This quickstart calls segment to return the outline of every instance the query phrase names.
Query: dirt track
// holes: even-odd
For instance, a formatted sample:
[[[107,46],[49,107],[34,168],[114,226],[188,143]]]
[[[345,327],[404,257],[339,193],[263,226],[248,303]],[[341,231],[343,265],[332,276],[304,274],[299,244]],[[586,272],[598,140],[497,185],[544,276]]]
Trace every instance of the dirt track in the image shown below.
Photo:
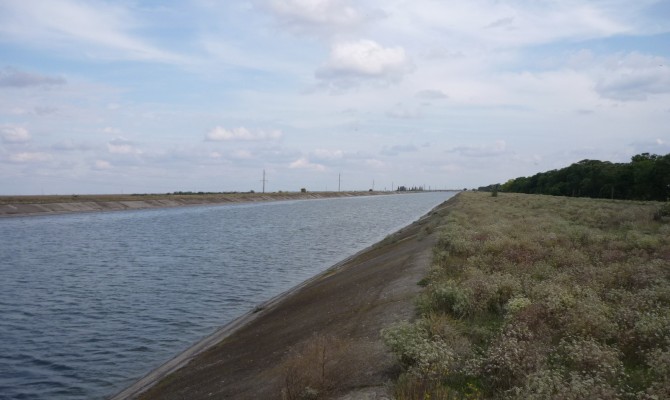
[[[279,399],[283,390],[290,391],[303,384],[318,370],[323,385],[319,389],[323,397],[347,399],[388,399],[388,383],[397,372],[393,357],[381,342],[379,335],[381,329],[396,321],[414,318],[413,299],[421,288],[416,284],[428,271],[437,234],[451,203],[458,201],[456,197],[435,209],[425,217],[377,244],[282,296],[269,302],[260,310],[232,323],[213,336],[176,358],[174,365],[147,377],[114,398],[169,399]],[[323,356],[317,363],[310,355],[316,347]],[[166,376],[166,371],[176,370],[172,373]]]

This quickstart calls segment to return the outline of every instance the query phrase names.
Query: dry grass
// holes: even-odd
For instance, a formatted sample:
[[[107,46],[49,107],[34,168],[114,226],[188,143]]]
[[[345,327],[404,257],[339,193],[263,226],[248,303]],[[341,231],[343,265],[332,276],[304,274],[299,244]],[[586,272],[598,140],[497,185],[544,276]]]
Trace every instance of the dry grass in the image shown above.
[[[337,392],[345,382],[349,383],[356,378],[355,374],[365,370],[366,360],[366,350],[353,341],[333,336],[315,335],[308,340],[296,346],[289,353],[279,368],[283,371],[283,379],[280,384],[279,392],[283,400],[314,400],[327,398]]]
[[[509,194],[462,193],[457,207],[451,212],[434,253],[434,265],[418,303],[420,318],[414,323],[403,323],[385,330],[383,336],[407,372],[398,382],[397,397],[403,399],[473,398],[536,399],[591,398],[651,399],[670,397],[670,356],[670,226],[666,218],[653,217],[662,204]]]

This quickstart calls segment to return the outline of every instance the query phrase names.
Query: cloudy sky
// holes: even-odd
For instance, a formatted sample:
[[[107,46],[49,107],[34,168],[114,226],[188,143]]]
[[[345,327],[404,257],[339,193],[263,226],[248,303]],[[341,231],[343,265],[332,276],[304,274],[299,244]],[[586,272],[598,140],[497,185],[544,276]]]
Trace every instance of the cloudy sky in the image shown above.
[[[263,169],[267,177],[266,190],[337,190],[339,176],[344,190],[389,189],[402,185],[422,185],[439,188],[475,187],[565,166],[585,158],[622,162],[641,152],[670,153],[670,0],[641,0],[254,0],[246,1],[174,0],[170,1],[0,0],[0,194],[143,193],[182,191],[261,191]]]

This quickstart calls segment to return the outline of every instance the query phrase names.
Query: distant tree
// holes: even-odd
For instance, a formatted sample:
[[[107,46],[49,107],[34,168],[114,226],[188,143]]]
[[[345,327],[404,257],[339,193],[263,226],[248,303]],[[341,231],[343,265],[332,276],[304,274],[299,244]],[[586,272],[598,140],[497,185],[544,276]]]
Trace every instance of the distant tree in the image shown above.
[[[588,159],[580,161],[560,170],[553,170],[536,174],[530,177],[521,177],[510,180],[500,186],[501,191],[511,192],[544,194],[562,196],[625,199],[654,200],[662,201],[670,198],[670,154],[662,156],[643,153],[632,157],[631,163],[614,163]],[[495,185],[480,187],[480,190],[492,191]]]

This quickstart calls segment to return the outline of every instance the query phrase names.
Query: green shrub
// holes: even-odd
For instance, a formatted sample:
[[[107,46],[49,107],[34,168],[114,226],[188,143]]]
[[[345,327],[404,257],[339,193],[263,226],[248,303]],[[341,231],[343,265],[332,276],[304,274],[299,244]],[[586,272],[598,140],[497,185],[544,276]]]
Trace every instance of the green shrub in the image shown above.
[[[633,328],[635,341],[639,350],[655,349],[663,346],[670,341],[670,310],[664,307],[658,308],[645,312],[640,315]]]
[[[508,318],[516,316],[520,312],[528,307],[532,304],[532,301],[526,297],[520,295],[509,299],[505,307],[506,315]]]
[[[663,219],[663,217],[669,217],[670,215],[670,202],[666,202],[665,204],[654,211],[653,216],[653,220],[658,221],[664,220]]]
[[[408,400],[441,399],[478,398],[474,397],[461,396],[461,394],[445,386],[439,381],[421,378],[411,374],[402,374],[396,382],[393,388],[393,398],[396,400]]]
[[[479,374],[485,381],[490,391],[506,390],[522,384],[526,376],[540,368],[546,363],[546,359],[549,348],[546,343],[539,339],[525,324],[508,324],[503,331],[491,344],[487,351],[479,360]]]
[[[431,313],[426,315],[417,322],[424,328],[429,338],[438,338],[444,342],[449,344],[451,350],[455,358],[455,363],[459,363],[464,359],[470,356],[472,350],[471,341],[463,334],[466,330],[465,326],[458,320],[453,319],[449,316],[442,313]]]
[[[611,384],[601,377],[581,374],[580,372],[574,371],[567,372],[553,369],[541,369],[530,374],[524,384],[509,391],[507,397],[508,399],[529,400],[572,400],[595,399],[616,399],[621,398],[616,388]]]
[[[462,318],[473,314],[475,310],[472,291],[454,281],[448,281],[438,286],[431,289],[431,302],[435,310],[440,310],[448,313],[458,318]]]
[[[420,378],[435,379],[446,376],[449,372],[454,359],[453,353],[448,345],[439,337],[430,338],[424,328],[416,324],[403,322],[382,330],[381,335],[384,342],[393,352],[403,367],[411,374]]]
[[[521,291],[521,285],[518,278],[513,276],[509,273],[497,272],[488,273],[477,268],[467,267],[463,274],[462,280],[458,286],[464,292],[470,295],[470,303],[471,313],[464,315],[469,315],[475,313],[489,312],[501,315],[508,300]]]
[[[549,347],[542,339],[537,337],[525,324],[508,324],[505,329],[493,342],[486,352],[477,362],[478,366],[477,371],[479,376],[485,380],[490,391],[494,392],[507,390],[522,384],[528,375],[541,368],[546,364]]]
[[[610,382],[615,382],[622,377],[624,370],[622,359],[623,355],[618,349],[599,342],[590,337],[584,337],[575,336],[561,339],[556,353],[557,359],[561,366],[567,370],[580,371],[584,373],[600,377]]]
[[[646,397],[651,399],[655,398],[662,399],[670,398],[670,351],[667,347],[664,349],[656,349],[648,354],[646,362],[649,368],[650,373],[651,383],[645,393]]]
[[[576,303],[570,308],[565,310],[558,318],[562,327],[562,332],[567,335],[578,335],[588,337],[593,337],[602,340],[608,340],[614,336],[617,328],[617,326],[612,317],[611,307],[600,299],[597,295],[590,292],[586,294],[582,293],[576,298]]]

